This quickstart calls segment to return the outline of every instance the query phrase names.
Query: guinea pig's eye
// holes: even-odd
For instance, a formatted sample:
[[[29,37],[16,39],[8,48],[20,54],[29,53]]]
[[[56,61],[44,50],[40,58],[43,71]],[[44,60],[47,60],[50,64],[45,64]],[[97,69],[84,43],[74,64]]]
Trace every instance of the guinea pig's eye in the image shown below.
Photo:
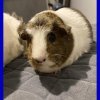
[[[20,37],[24,40],[31,40],[32,36],[26,32],[23,32]]]
[[[52,32],[51,31],[48,35],[48,41],[52,43],[56,41],[56,35]]]

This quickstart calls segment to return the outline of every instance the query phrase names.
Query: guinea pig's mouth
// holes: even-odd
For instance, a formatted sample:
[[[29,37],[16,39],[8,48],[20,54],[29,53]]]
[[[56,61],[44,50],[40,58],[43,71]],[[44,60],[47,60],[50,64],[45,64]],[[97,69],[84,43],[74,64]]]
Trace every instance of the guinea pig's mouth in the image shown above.
[[[45,73],[49,73],[53,71],[50,71],[53,69],[52,66],[55,66],[55,63],[52,62],[47,60],[46,62],[38,64],[39,63],[37,63],[33,60],[29,60],[30,64],[35,70],[36,71]]]
[[[30,60],[30,61],[32,65],[35,69],[40,67],[41,65],[42,67],[42,63],[38,63],[34,60]]]
[[[52,55],[48,55],[48,56],[47,60],[43,63],[38,63],[31,59],[30,58],[30,63],[34,69],[40,72],[48,72],[52,70],[52,73],[54,69],[59,69],[62,64],[64,63],[65,59],[66,59],[64,55],[58,54],[54,54]]]

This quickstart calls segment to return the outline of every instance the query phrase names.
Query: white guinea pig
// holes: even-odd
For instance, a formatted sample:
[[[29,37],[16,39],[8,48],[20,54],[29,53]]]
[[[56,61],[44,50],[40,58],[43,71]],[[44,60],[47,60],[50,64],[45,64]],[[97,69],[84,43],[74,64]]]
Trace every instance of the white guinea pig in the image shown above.
[[[4,66],[10,62],[15,58],[19,56],[23,51],[24,49],[20,42],[19,41],[19,37],[18,30],[17,32],[19,25],[20,27],[21,22],[22,21],[18,20],[12,16],[6,13],[3,14],[4,18]]]
[[[91,43],[92,43],[92,30],[90,25],[88,21],[82,14],[75,10],[68,8],[62,8],[56,11],[46,10],[48,11],[43,11],[37,14],[28,22],[24,31],[21,35],[21,38],[25,40],[27,40],[28,45],[27,49],[28,53],[28,58],[32,66],[37,70],[41,72],[49,73],[51,72],[55,72],[61,69],[62,68],[67,66],[71,64],[75,61],[84,53],[89,51]]]

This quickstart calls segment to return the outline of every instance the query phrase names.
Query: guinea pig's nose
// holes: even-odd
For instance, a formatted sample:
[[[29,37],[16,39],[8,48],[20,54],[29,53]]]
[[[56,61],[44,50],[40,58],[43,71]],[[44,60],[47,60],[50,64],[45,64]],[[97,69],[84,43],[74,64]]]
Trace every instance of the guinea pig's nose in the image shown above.
[[[38,59],[34,59],[36,63],[40,63],[40,64],[46,61],[46,59],[44,58],[39,59],[38,57]]]

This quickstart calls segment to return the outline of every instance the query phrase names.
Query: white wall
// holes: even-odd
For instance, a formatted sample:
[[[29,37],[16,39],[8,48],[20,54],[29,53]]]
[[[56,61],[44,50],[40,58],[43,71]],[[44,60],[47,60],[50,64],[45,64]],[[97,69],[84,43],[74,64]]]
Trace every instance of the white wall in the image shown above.
[[[71,0],[71,8],[75,8],[80,10],[87,18],[90,22],[91,24],[95,24],[96,22],[96,0]]]

